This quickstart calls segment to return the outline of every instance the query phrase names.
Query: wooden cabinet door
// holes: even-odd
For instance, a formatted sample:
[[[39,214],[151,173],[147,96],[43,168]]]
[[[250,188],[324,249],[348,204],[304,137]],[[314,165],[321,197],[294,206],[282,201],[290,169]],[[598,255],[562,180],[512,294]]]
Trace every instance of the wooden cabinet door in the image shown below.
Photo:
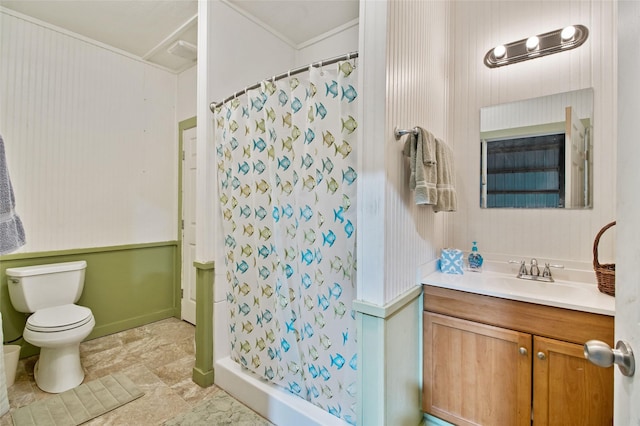
[[[458,425],[531,425],[531,360],[532,336],[529,334],[431,313],[424,312],[424,358],[423,411]]]
[[[533,417],[533,426],[550,425],[589,425],[600,426],[613,424],[613,368],[603,368],[595,366],[585,359],[582,345],[534,336],[533,378],[534,384]]]

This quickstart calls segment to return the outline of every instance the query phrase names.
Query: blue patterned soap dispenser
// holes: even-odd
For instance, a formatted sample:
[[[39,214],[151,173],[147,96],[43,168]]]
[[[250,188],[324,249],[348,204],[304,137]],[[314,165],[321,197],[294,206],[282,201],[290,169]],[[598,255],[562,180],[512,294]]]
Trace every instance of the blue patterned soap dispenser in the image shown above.
[[[479,252],[475,241],[474,240],[472,250],[468,257],[469,270],[478,272],[482,272],[483,257]]]

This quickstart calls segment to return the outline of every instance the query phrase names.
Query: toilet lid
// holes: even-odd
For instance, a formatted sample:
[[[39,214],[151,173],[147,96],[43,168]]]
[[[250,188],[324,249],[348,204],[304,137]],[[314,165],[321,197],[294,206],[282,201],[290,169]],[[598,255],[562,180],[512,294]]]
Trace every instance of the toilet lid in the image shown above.
[[[28,319],[26,324],[26,328],[33,331],[44,332],[53,332],[62,331],[79,327],[91,321],[92,317],[92,313],[89,308],[72,304],[68,304],[59,306],[41,309],[32,314]]]

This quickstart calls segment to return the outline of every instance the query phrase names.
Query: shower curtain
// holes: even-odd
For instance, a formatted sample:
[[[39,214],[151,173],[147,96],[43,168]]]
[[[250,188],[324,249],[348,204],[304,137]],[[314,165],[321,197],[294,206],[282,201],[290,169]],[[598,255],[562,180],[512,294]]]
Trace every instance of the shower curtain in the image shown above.
[[[356,349],[355,316],[351,306],[355,297],[356,167],[357,107],[356,74],[353,61],[347,61],[314,69],[294,77],[263,81],[260,87],[225,103],[215,110],[216,143],[219,193],[223,220],[225,259],[230,290],[227,295],[229,310],[231,355],[234,360],[255,373],[350,423],[355,424],[357,354]]]

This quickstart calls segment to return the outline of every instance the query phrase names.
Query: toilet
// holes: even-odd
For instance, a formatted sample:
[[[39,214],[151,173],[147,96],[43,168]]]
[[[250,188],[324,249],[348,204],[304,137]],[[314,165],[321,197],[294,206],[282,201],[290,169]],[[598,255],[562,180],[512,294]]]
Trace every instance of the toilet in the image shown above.
[[[60,393],[80,385],[84,379],[84,371],[81,365],[79,345],[91,332],[96,324],[91,309],[75,304],[81,296],[84,284],[85,270],[87,265],[85,261],[71,262],[12,268],[6,270],[10,298],[13,306],[18,312],[33,313],[28,317],[23,334],[24,340],[33,345],[41,348],[39,358],[34,368],[34,375],[37,386],[44,391],[52,393]]]

